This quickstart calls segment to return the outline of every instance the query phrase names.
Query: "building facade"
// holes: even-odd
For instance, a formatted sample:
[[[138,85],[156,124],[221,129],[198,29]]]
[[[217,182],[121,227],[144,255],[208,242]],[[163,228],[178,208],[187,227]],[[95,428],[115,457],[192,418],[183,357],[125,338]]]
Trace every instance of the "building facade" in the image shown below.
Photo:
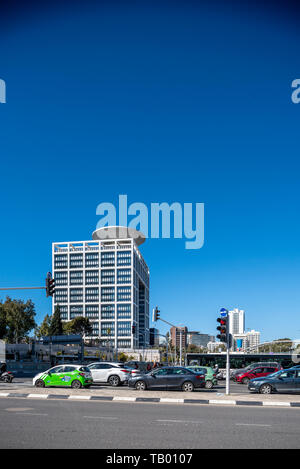
[[[140,252],[139,245],[146,241],[142,233],[126,227],[110,227],[98,229],[94,232],[91,241],[61,242],[52,244],[52,270],[55,281],[55,293],[53,299],[53,313],[56,305],[60,307],[62,321],[69,321],[78,316],[83,316],[89,319],[93,329],[89,339],[100,339],[100,344],[120,348],[133,348],[145,347],[149,346],[149,269]],[[133,326],[136,332],[132,335]]]
[[[149,329],[150,335],[150,346],[153,346],[158,347],[160,343],[159,338],[159,330],[156,328],[151,328]]]
[[[187,345],[194,345],[198,347],[207,347],[208,342],[213,342],[215,341],[215,337],[207,334],[203,334],[199,332],[195,331],[191,331],[187,332]]]
[[[244,310],[239,310],[238,308],[234,308],[236,309],[229,311],[228,315],[229,317],[229,333],[233,335],[236,334],[244,334],[245,328],[245,314]]]
[[[188,328],[186,327],[176,327],[172,326],[170,330],[171,344],[175,347],[179,349],[180,347],[180,337],[181,339],[181,344],[182,348],[186,348],[187,344],[187,338]]]

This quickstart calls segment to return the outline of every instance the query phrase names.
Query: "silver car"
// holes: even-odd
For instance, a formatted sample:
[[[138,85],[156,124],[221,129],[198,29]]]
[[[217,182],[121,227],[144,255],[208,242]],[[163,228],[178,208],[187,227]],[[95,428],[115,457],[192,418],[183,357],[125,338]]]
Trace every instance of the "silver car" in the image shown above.
[[[131,375],[131,370],[125,367],[121,363],[107,362],[95,362],[88,365],[88,369],[89,368],[92,375],[93,381],[94,384],[107,383],[115,387],[127,383],[129,378]]]

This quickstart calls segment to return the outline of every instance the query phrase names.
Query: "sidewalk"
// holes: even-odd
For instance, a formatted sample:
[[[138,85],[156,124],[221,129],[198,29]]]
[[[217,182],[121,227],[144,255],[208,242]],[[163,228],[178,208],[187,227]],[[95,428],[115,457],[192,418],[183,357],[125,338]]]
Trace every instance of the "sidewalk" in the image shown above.
[[[116,388],[101,386],[94,387],[87,389],[53,388],[35,388],[31,386],[21,388],[12,386],[6,390],[2,387],[0,391],[0,397],[55,399],[64,399],[93,400],[127,402],[149,402],[177,404],[186,404],[235,405],[258,406],[271,406],[300,407],[300,394],[272,394],[270,395],[233,393],[228,396],[222,393],[198,390],[194,392],[188,393],[177,391],[172,392],[168,391],[137,391],[126,387]]]

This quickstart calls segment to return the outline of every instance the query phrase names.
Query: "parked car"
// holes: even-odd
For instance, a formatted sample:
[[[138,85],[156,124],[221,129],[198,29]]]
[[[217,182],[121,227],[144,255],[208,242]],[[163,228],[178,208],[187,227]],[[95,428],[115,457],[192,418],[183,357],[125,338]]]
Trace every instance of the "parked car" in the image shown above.
[[[253,379],[249,381],[248,387],[249,391],[253,392],[257,392],[265,394],[269,394],[275,392],[283,393],[287,393],[300,392],[300,371],[299,367],[295,367],[285,370],[281,370],[275,373],[271,374],[266,377],[258,377]]]
[[[282,366],[277,362],[255,362],[245,367],[240,369],[236,369],[230,370],[230,375],[231,379],[235,380],[236,376],[242,373],[246,373],[256,368],[261,367],[273,367],[278,369],[278,370],[282,369]]]
[[[236,375],[235,378],[236,382],[244,384],[248,384],[250,380],[256,378],[265,377],[276,372],[280,370],[276,367],[272,366],[260,366],[262,367],[258,367],[246,372],[240,372],[242,373]]]
[[[195,388],[205,388],[205,375],[202,373],[196,373],[184,367],[161,367],[148,373],[130,377],[128,384],[129,386],[138,390],[154,389],[155,390],[162,389],[167,390],[176,389],[180,389],[183,391],[194,391]]]
[[[131,375],[134,376],[150,372],[151,370],[152,372],[153,362],[143,362],[133,361],[131,362],[126,362],[124,365],[131,370]]]
[[[196,373],[200,373],[202,372],[205,376],[205,388],[208,389],[212,389],[214,385],[218,385],[218,381],[216,376],[216,372],[210,367],[202,366],[196,365],[198,366],[187,366],[186,368]]]
[[[106,362],[95,362],[88,365],[90,371],[93,379],[93,382],[98,384],[101,383],[109,383],[110,385],[115,387],[123,384],[127,383],[129,376],[131,376],[131,370],[127,367],[125,367],[122,363]]]
[[[38,374],[33,378],[33,385],[36,387],[61,386],[65,386],[75,388],[79,388],[83,387],[88,388],[93,382],[92,376],[90,371],[88,367],[84,365],[71,365],[66,364],[53,367],[48,370]]]

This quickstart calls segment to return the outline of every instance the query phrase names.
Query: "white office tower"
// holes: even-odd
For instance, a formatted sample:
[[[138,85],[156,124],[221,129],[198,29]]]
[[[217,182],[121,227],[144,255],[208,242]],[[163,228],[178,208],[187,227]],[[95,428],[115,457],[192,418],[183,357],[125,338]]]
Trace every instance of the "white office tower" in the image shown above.
[[[235,310],[229,311],[229,333],[234,335],[237,334],[244,334],[245,326],[245,314],[244,310],[240,310],[237,308],[233,309]]]
[[[99,338],[101,345],[122,348],[136,348],[149,346],[149,270],[139,250],[139,246],[145,241],[145,236],[139,231],[125,227],[104,227],[96,230],[92,235],[93,241],[60,242],[52,244],[52,269],[55,280],[55,294],[53,300],[53,313],[56,305],[60,305],[61,319],[68,322],[78,316],[83,316],[89,318],[93,329],[90,339]]]
[[[246,333],[246,345],[248,350],[255,352],[257,352],[257,348],[260,343],[260,333],[259,331],[251,330]]]

